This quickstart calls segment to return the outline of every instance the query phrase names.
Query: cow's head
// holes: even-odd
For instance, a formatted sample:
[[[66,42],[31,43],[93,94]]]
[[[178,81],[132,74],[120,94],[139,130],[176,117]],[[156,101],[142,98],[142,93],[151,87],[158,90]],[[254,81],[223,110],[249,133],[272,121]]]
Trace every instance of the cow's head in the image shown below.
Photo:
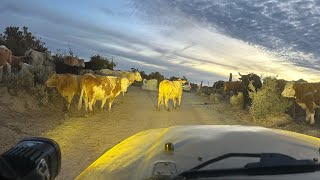
[[[142,78],[139,72],[137,70],[135,73],[135,81],[142,81]]]
[[[54,72],[50,74],[47,81],[45,83],[47,87],[55,87],[59,82],[59,76]]]
[[[295,92],[296,94],[294,87],[294,83],[292,82],[288,82],[285,87],[282,93],[280,94],[284,97],[288,97],[291,98],[291,97],[295,97]]]

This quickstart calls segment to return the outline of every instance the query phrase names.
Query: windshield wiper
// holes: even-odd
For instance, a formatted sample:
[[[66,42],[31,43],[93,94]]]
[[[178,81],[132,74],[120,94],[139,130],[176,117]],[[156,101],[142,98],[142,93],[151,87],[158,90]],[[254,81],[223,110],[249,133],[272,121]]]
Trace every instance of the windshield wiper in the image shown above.
[[[311,172],[320,171],[320,165],[317,161],[317,159],[309,160],[298,160],[292,157],[286,155],[275,153],[263,153],[259,154],[241,153],[231,153],[229,154],[223,155],[213,159],[207,161],[191,169],[186,171],[179,174],[178,177],[190,178],[203,177],[214,177],[225,176],[248,175],[270,175],[289,174],[304,173]],[[219,161],[226,159],[231,157],[247,157],[260,158],[260,162],[249,163],[242,168],[217,169],[207,170],[199,170],[202,168]]]

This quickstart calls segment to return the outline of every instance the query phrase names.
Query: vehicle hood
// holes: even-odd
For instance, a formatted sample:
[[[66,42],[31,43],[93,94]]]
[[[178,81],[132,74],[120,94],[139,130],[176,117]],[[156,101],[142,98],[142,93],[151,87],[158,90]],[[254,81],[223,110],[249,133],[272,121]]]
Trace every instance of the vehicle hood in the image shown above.
[[[175,162],[178,173],[188,170],[205,161],[229,153],[279,153],[288,155],[298,159],[311,159],[319,157],[320,139],[313,137],[287,131],[250,126],[212,125],[201,125],[197,126],[175,126],[168,128],[154,129],[143,131],[127,139],[115,146],[100,157],[81,174],[77,179],[146,179],[152,176],[154,166],[154,162],[165,161]],[[239,158],[234,158],[225,160],[208,167],[213,168],[218,165],[221,168],[226,168],[243,167],[246,163],[259,161],[257,159]],[[174,147],[174,152],[165,151],[165,144],[169,142],[173,143]]]

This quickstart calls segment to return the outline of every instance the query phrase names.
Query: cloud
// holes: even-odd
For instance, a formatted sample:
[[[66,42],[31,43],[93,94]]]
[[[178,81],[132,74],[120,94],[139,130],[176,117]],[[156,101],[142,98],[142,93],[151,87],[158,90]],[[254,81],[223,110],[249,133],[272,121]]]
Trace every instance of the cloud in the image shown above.
[[[148,72],[157,71],[164,73],[168,76],[180,76],[185,75],[196,82],[203,80],[212,82],[220,79],[227,80],[229,73],[237,74],[237,72],[245,73],[254,72],[266,75],[277,75],[281,78],[296,79],[304,78],[315,82],[320,76],[316,70],[320,69],[319,58],[320,39],[317,20],[319,12],[317,8],[311,7],[318,2],[312,0],[291,2],[269,1],[262,2],[246,0],[232,1],[228,0],[204,1],[156,0],[152,1],[138,0],[121,0],[116,2],[91,3],[77,2],[77,6],[58,6],[49,1],[37,1],[19,2],[5,1],[0,15],[6,17],[0,27],[3,28],[9,25],[21,26],[26,25],[46,42],[51,51],[58,49],[66,50],[68,42],[78,56],[88,59],[94,53],[115,57],[119,68],[128,69],[135,67]]]

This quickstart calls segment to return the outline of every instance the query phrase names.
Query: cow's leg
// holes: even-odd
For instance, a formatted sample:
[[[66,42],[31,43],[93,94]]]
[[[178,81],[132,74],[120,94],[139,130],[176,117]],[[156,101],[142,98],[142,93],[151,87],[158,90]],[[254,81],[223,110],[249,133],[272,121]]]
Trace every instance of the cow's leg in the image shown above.
[[[122,95],[123,97],[125,92],[123,91],[122,91]]]
[[[179,94],[178,102],[178,106],[180,109],[181,104],[181,100],[182,96],[180,95]]]
[[[92,112],[93,110],[93,105],[95,102],[95,97],[94,96],[91,100],[90,99],[88,104],[89,108],[89,111]]]
[[[103,99],[102,100],[100,109],[102,110],[103,109],[106,102],[107,98]]]
[[[70,107],[74,94],[67,96],[67,101],[68,105],[67,106],[67,110],[71,109],[70,108]]]
[[[306,118],[305,119],[307,123],[309,120],[310,114],[308,109],[307,108],[305,109],[306,113]]]
[[[173,101],[174,109],[176,109],[177,99],[175,98],[173,98]]]
[[[165,101],[164,104],[165,102],[165,107],[167,111],[170,111],[168,104],[169,98],[167,97],[165,97]]]
[[[78,110],[82,109],[81,108],[83,99],[86,99],[83,97],[84,93],[84,87],[81,91],[81,92],[78,104]]]
[[[310,123],[312,126],[315,122],[315,118],[314,120],[315,116],[314,118],[315,114],[316,113],[310,113]]]
[[[308,117],[309,115],[308,119],[310,119],[310,124],[314,124],[315,123],[314,116],[315,114],[314,103],[312,102],[308,103],[306,103],[306,109],[308,112]]]
[[[85,106],[85,110],[87,113],[88,109],[88,106],[89,102],[88,97],[84,97]]]
[[[114,97],[110,97],[109,102],[109,106],[108,111],[111,111],[112,104],[114,100]]]
[[[158,95],[158,103],[157,110],[160,110],[160,104],[162,104],[163,97],[160,95]]]

